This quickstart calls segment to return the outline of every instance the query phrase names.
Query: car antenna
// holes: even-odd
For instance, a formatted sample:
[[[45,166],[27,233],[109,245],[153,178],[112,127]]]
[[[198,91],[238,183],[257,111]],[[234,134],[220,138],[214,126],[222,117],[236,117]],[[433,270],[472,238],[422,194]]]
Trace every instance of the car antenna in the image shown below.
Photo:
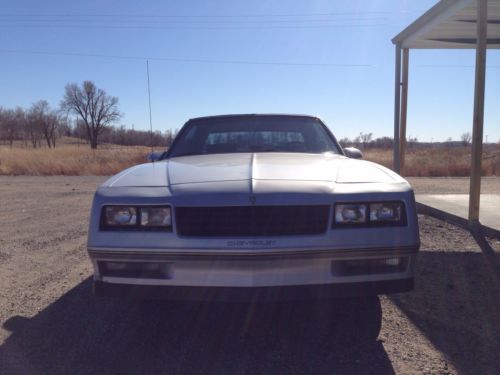
[[[150,132],[150,140],[151,152],[154,152],[153,141],[153,133],[152,118],[151,103],[150,84],[149,64],[149,60],[146,60],[147,75],[148,93],[149,112]]]

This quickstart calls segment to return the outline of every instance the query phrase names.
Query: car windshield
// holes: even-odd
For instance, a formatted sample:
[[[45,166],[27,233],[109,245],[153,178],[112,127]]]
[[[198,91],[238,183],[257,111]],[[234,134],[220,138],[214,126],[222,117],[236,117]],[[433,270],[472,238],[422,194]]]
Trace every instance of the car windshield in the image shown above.
[[[326,153],[327,152],[340,153],[335,141],[320,121],[314,118],[277,116],[251,116],[247,117],[229,117],[209,118],[190,121],[185,126],[174,143],[169,153],[169,157],[193,155],[224,153],[269,152]]]

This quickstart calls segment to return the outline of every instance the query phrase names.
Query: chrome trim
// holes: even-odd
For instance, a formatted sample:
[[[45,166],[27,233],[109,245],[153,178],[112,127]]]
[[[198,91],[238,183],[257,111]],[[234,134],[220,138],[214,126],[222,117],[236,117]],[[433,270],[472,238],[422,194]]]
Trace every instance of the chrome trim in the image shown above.
[[[419,245],[390,248],[385,247],[381,248],[343,249],[305,249],[283,250],[278,251],[274,250],[261,249],[242,249],[226,251],[215,251],[212,249],[159,249],[155,251],[133,248],[129,249],[121,248],[88,248],[88,254],[93,259],[103,260],[108,259],[161,261],[176,260],[240,260],[244,259],[253,260],[284,259],[303,259],[318,258],[341,259],[364,258],[362,259],[413,255],[418,252]]]

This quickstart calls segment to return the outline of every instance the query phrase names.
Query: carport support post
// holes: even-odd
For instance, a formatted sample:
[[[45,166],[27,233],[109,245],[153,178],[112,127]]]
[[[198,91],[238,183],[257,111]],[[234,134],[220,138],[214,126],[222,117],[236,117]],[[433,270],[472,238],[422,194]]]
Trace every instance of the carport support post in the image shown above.
[[[470,191],[469,202],[469,226],[476,227],[479,223],[480,191],[483,142],[484,104],[485,92],[485,83],[487,36],[487,0],[477,0],[477,35],[475,73],[474,109],[473,120],[472,150],[471,163]]]
[[[405,170],[405,163],[406,141],[407,114],[408,92],[408,83],[409,61],[409,48],[403,48],[402,63],[402,71],[401,94],[401,103],[400,126],[400,151],[400,174],[404,176]]]
[[[396,44],[395,50],[396,54],[395,67],[395,86],[394,121],[394,128],[393,151],[393,169],[396,173],[400,173],[400,152],[399,148],[400,114],[401,96],[400,98],[401,91],[400,87],[401,83],[401,46]]]

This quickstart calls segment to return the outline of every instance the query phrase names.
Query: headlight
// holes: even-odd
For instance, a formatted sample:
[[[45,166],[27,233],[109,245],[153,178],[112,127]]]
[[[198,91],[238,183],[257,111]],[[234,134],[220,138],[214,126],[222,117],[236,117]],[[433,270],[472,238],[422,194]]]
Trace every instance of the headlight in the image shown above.
[[[172,222],[171,211],[170,207],[140,207],[141,216],[141,220],[140,222],[141,226],[150,227],[172,227]]]
[[[335,205],[335,213],[333,226],[350,226],[359,227],[364,226],[368,227],[373,226],[397,226],[406,225],[406,214],[405,207],[403,202],[397,202],[392,201],[388,202],[366,203],[340,203]]]
[[[402,215],[401,216],[402,210],[402,203],[398,202],[394,203],[395,202],[389,202],[385,203],[378,203],[370,204],[370,222],[397,222],[401,221]]]
[[[172,231],[172,226],[171,207],[167,206],[104,206],[102,210],[100,230],[149,230]]]
[[[335,222],[341,224],[349,224],[366,223],[367,219],[366,210],[367,212],[367,204],[339,204],[335,206]]]
[[[137,224],[137,210],[135,207],[117,206],[108,206],[104,208],[104,220],[106,225],[111,226],[115,226],[119,227],[126,226],[133,226]]]

